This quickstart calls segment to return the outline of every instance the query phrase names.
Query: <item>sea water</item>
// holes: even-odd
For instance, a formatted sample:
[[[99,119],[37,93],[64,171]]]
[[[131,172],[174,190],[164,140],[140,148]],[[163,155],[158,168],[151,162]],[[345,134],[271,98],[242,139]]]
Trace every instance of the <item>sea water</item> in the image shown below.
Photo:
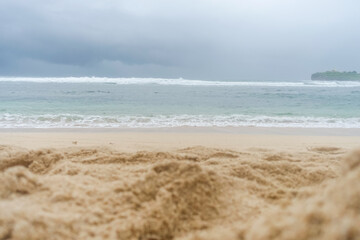
[[[100,78],[94,77],[72,78],[28,78],[0,77],[0,128],[152,128],[159,127],[204,126],[208,127],[215,126],[221,127],[230,126],[290,127],[319,128],[360,128],[360,81],[254,81],[208,81],[177,79],[136,78]]]

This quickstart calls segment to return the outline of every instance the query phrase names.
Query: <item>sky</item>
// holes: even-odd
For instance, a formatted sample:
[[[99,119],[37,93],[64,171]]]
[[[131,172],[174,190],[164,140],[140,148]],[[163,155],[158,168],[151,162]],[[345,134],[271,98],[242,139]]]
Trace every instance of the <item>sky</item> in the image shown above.
[[[312,73],[325,70],[360,71],[360,1],[356,0],[190,0],[76,0],[0,0],[0,76],[59,77],[76,76],[128,77],[184,78],[189,79],[229,81],[244,80],[309,80]]]

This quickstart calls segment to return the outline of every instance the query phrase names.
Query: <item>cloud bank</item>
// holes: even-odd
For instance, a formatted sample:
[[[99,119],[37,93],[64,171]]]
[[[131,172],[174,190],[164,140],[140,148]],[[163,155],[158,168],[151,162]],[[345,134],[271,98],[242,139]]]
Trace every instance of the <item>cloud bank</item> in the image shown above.
[[[6,0],[0,2],[0,76],[95,76],[118,77],[154,77],[214,80],[296,80],[309,79],[311,73],[330,69],[347,70],[360,70],[360,33],[358,29],[360,22],[360,2],[353,0],[320,0],[316,1],[304,0],[258,0],[250,1],[220,0],[174,1],[156,0],[108,1],[82,0],[77,1],[33,0]]]

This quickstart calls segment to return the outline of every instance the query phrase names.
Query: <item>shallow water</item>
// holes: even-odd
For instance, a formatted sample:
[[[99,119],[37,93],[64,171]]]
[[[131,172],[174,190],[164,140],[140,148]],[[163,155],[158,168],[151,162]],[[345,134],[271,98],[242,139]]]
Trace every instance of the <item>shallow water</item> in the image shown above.
[[[360,128],[360,82],[313,81],[287,82],[255,82],[195,81],[180,79],[132,79],[98,78],[0,78],[0,127],[4,128],[21,127],[121,127],[168,127],[191,126],[251,126],[274,127],[315,127]]]

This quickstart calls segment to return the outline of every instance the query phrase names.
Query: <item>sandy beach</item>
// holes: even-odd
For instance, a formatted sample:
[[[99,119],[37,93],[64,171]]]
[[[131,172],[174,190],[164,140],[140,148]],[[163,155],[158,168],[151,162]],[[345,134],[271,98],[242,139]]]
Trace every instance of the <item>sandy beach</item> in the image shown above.
[[[359,18],[360,1],[261,0],[255,1],[129,1],[76,1],[0,1],[0,240],[360,240],[360,75]]]
[[[360,152],[356,153],[360,146],[360,135],[357,130],[342,129],[307,129],[237,128],[189,128],[185,129],[120,130],[114,131],[109,129],[61,130],[1,130],[0,138],[0,239],[140,239],[144,240],[173,239],[360,239]]]

